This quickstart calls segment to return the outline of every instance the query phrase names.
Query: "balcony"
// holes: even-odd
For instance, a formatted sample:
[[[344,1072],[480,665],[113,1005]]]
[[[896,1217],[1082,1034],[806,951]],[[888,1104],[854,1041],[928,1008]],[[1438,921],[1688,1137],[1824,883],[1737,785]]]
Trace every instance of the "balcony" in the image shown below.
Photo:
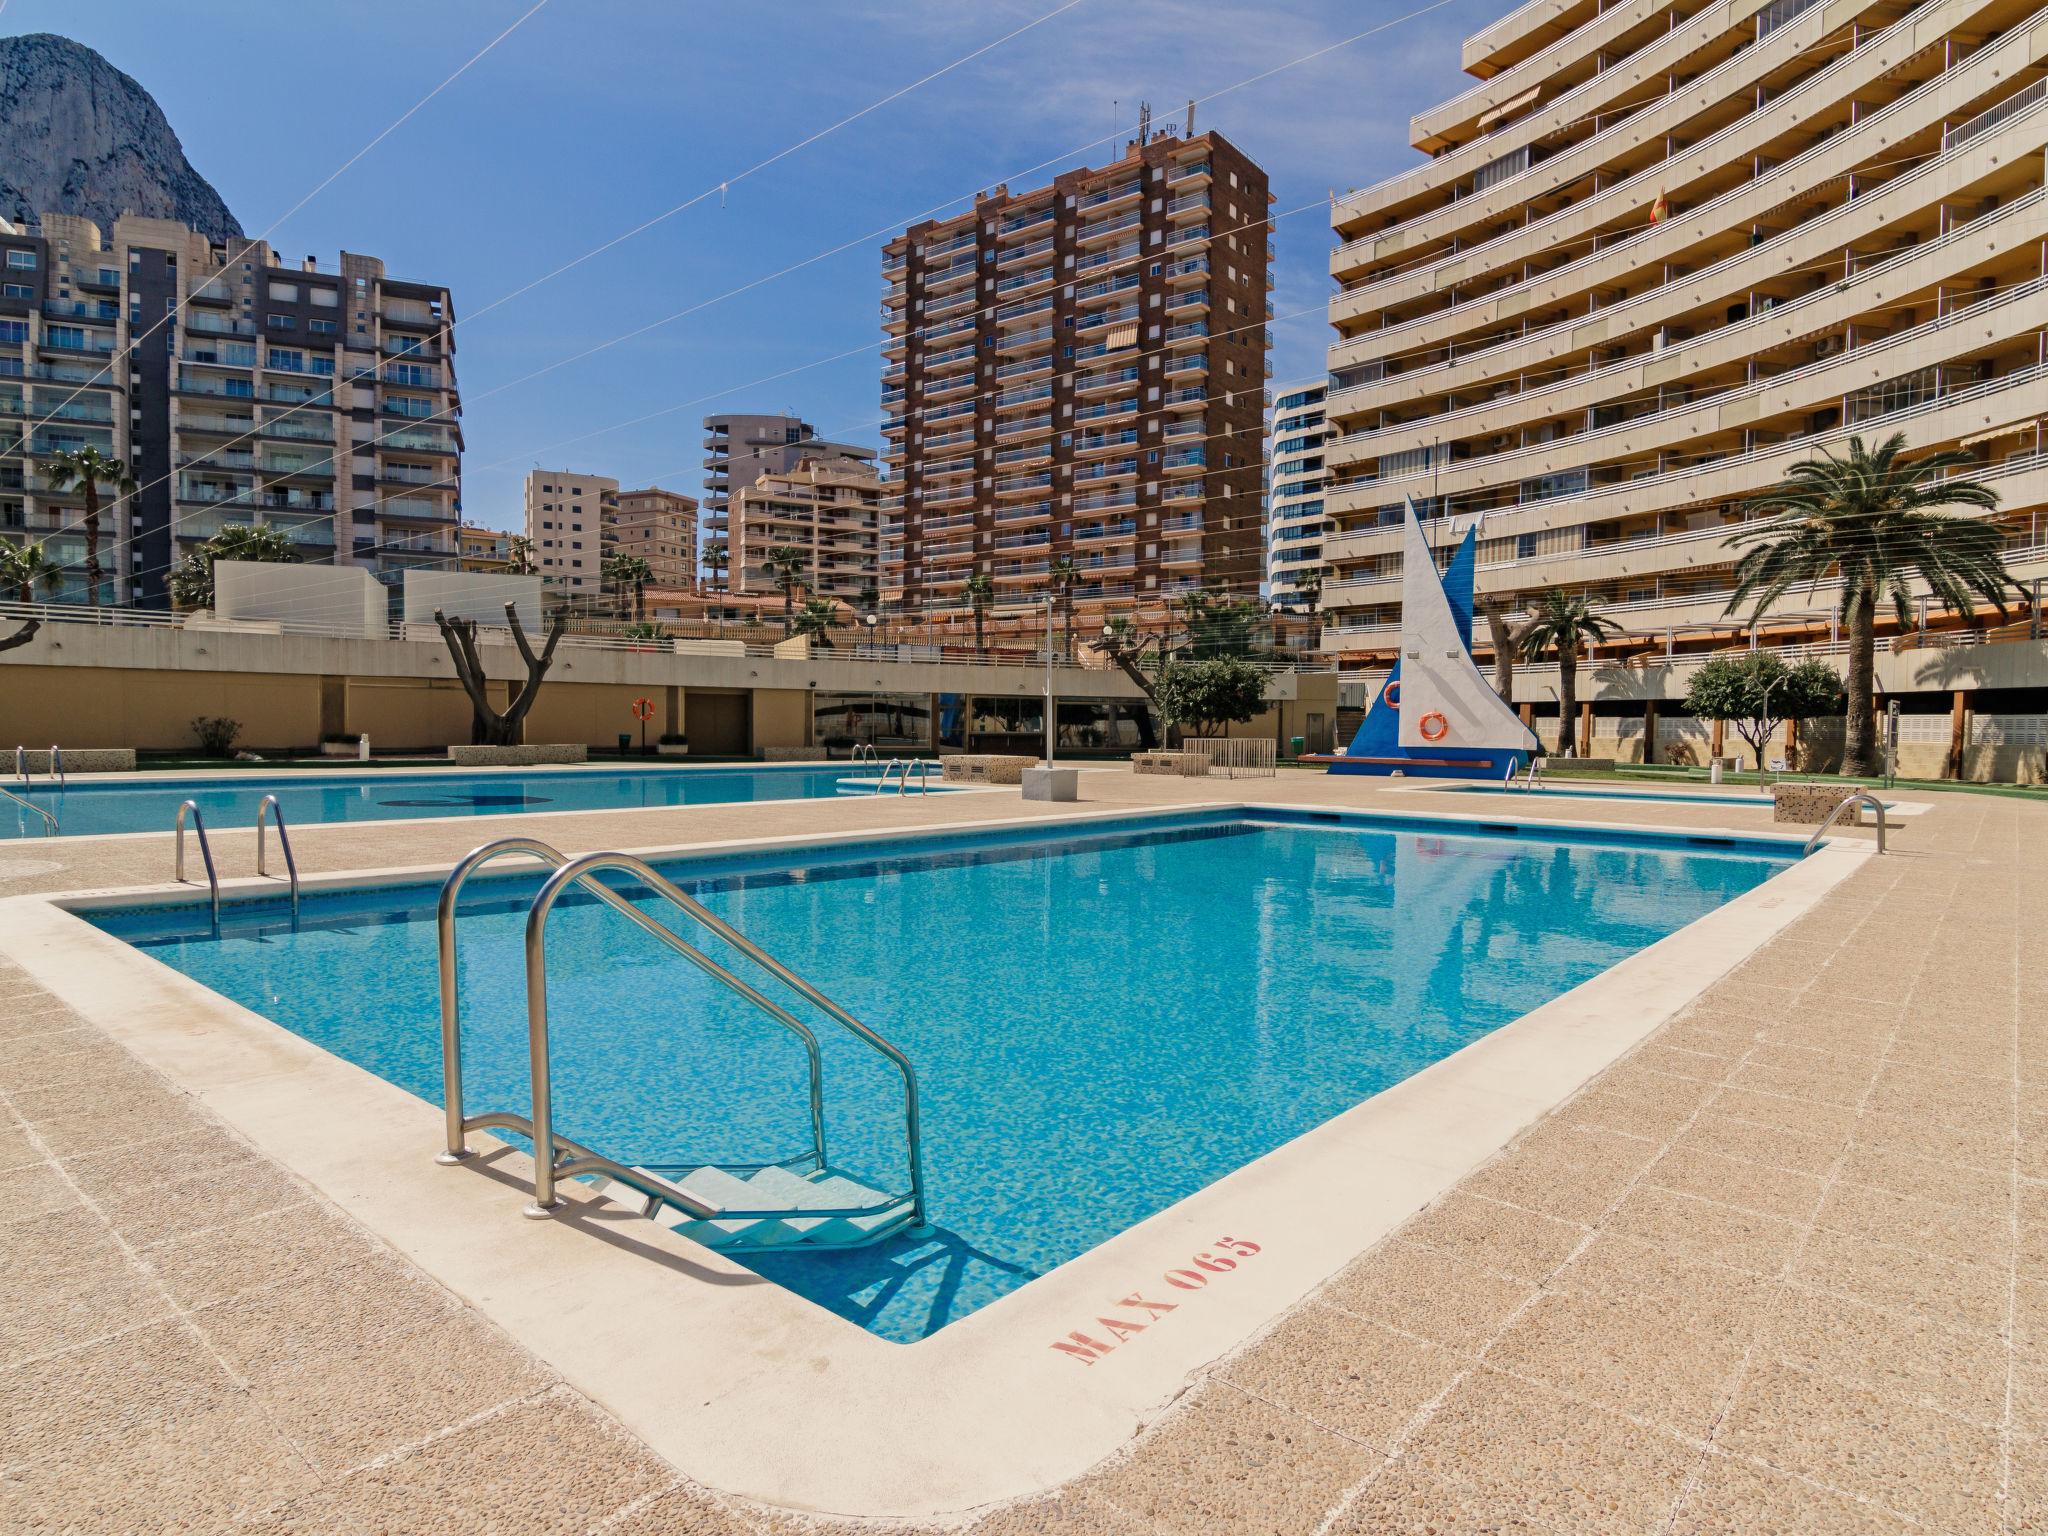
[[[977,296],[974,287],[970,284],[954,292],[935,297],[925,305],[924,315],[928,321],[945,319],[972,310]]]
[[[1206,450],[1201,448],[1175,450],[1166,453],[1162,462],[1162,469],[1168,474],[1203,470],[1206,466]]]
[[[1140,309],[1136,302],[1080,315],[1075,322],[1077,332],[1086,333],[1103,327],[1136,322],[1140,316]]]
[[[1052,504],[1049,500],[1022,504],[1013,504],[996,508],[992,521],[998,526],[1016,526],[1049,518],[1052,513]]]
[[[1077,259],[1075,269],[1077,273],[1096,269],[1120,262],[1134,262],[1140,257],[1140,246],[1134,241],[1103,250],[1092,252]]]
[[[926,273],[924,280],[924,290],[928,295],[943,289],[947,290],[964,281],[970,281],[978,274],[979,263],[971,257],[945,268]]]
[[[1054,246],[1054,241],[1048,237],[1011,247],[998,248],[995,265],[1000,269],[1007,267],[1014,263],[1050,253]]]
[[[1205,223],[1195,225],[1185,226],[1171,231],[1168,235],[1166,242],[1168,248],[1199,242],[1206,242],[1210,237],[1210,227]]]
[[[1076,485],[1087,483],[1135,478],[1138,471],[1138,464],[1135,456],[1121,459],[1091,463],[1075,470],[1071,478]]]
[[[919,253],[927,264],[954,253],[973,249],[976,243],[976,234],[970,229],[962,233],[919,248]]]
[[[322,443],[331,443],[334,439],[331,423],[316,417],[286,416],[265,420],[258,428],[260,435],[273,438]]]
[[[1118,431],[1083,435],[1078,438],[1074,446],[1075,455],[1091,455],[1135,445],[1139,439],[1139,433],[1133,428]]]
[[[1211,208],[1212,200],[1207,189],[1176,196],[1167,202],[1165,210],[1167,217],[1171,219],[1205,213]]]
[[[994,377],[998,382],[1051,370],[1053,360],[1050,352],[1001,365],[994,370]]]
[[[1077,212],[1085,212],[1093,209],[1107,207],[1142,196],[1142,181],[1135,178],[1127,182],[1077,197],[1074,205]]]
[[[1054,328],[1049,326],[1041,326],[999,335],[996,339],[996,349],[998,353],[1007,353],[1045,345],[1051,341],[1055,333]]]
[[[1206,311],[1210,306],[1209,290],[1204,287],[1169,294],[1164,307],[1168,314],[1183,311]]]
[[[1048,488],[1052,482],[1050,472],[1038,472],[1030,474],[1010,476],[996,479],[993,489],[997,498],[1030,493]]]
[[[1127,519],[1119,522],[1110,522],[1075,528],[1072,537],[1074,544],[1099,543],[1136,537],[1137,527],[1135,520]]]
[[[1077,245],[1084,248],[1139,226],[1143,220],[1141,210],[1135,210],[1080,226],[1074,235]]]
[[[1123,388],[1137,382],[1140,371],[1135,367],[1128,367],[1075,376],[1071,383],[1076,396],[1087,396]]]
[[[1052,421],[1050,414],[1041,414],[1029,417],[1000,419],[995,424],[995,435],[997,442],[1049,432]]]
[[[1072,504],[1073,510],[1076,514],[1094,510],[1115,509],[1135,506],[1137,493],[1133,487],[1075,497]]]
[[[1169,407],[1201,404],[1207,400],[1207,392],[1205,386],[1186,386],[1181,388],[1167,391],[1162,395],[1162,405]]]
[[[1001,305],[996,309],[994,318],[997,325],[1003,325],[1038,314],[1050,312],[1054,307],[1054,301],[1050,294],[1036,298],[1016,301]]]
[[[977,382],[972,370],[960,374],[929,379],[924,384],[923,397],[926,401],[935,402],[954,398],[975,391]]]
[[[1075,409],[1073,419],[1077,422],[1110,419],[1135,414],[1139,405],[1135,398],[1100,402]]]
[[[1172,186],[1188,185],[1207,181],[1211,175],[1211,165],[1205,160],[1170,167],[1167,176],[1167,185]]]
[[[193,334],[255,337],[259,330],[251,321],[232,316],[218,315],[205,311],[190,311],[181,322],[188,335]]]
[[[1181,341],[1208,337],[1209,329],[1205,321],[1196,321],[1169,326],[1164,334],[1164,341],[1169,344]]]
[[[1039,442],[1001,450],[994,454],[994,463],[998,467],[1047,459],[1051,454],[1051,443],[1049,437]]]
[[[1166,264],[1162,275],[1168,283],[1190,282],[1197,280],[1205,281],[1210,271],[1210,262],[1206,256],[1188,258]]]
[[[1037,384],[1005,391],[995,396],[994,405],[996,410],[1001,411],[1050,399],[1053,393],[1051,382]]]

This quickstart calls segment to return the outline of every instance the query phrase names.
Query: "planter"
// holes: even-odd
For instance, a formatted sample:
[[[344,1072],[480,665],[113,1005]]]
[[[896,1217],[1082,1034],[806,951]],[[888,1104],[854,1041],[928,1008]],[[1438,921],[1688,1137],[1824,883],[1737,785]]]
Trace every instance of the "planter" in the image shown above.
[[[459,766],[490,767],[580,764],[588,761],[588,747],[582,743],[567,744],[539,744],[515,746],[452,745],[447,749],[450,762]]]
[[[952,782],[1013,785],[1022,783],[1025,769],[1036,766],[1039,760],[1033,757],[983,754],[963,754],[944,758],[941,764],[943,781]]]
[[[1773,822],[1815,825],[1823,821],[1853,788],[1837,784],[1808,782],[1790,783],[1780,782],[1772,786]],[[1862,805],[1854,805],[1836,822],[1837,826],[1864,826]]]
[[[659,743],[656,748],[657,755],[664,757],[682,757],[688,755],[689,749],[687,744],[675,744]]]
[[[1024,770],[1022,776],[1022,798],[1028,801],[1072,802],[1078,799],[1078,769],[1056,766],[1032,766]]]
[[[1212,762],[1208,753],[1197,751],[1175,751],[1161,750],[1134,754],[1131,759],[1133,771],[1138,774],[1190,777],[1206,777]]]

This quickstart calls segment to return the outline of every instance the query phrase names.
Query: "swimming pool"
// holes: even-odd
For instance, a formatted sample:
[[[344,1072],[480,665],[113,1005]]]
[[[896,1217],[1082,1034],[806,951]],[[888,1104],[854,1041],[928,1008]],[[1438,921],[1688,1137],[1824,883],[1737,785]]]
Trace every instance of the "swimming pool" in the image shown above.
[[[685,805],[837,797],[843,782],[875,777],[875,771],[841,763],[703,768],[671,767],[573,769],[486,773],[308,770],[295,774],[184,775],[112,781],[73,779],[63,791],[47,780],[6,786],[56,816],[58,836],[169,831],[179,803],[192,798],[210,829],[252,825],[263,796],[274,793],[290,825],[611,809],[661,808]],[[48,835],[47,822],[5,801],[0,801],[0,840]],[[930,792],[942,791],[934,776]]]
[[[857,1250],[731,1254],[762,1275],[890,1341],[926,1337],[1617,963],[1796,862],[1790,843],[1246,807],[662,860],[662,872],[906,1051],[921,1079],[931,1228]],[[568,897],[549,926],[555,1110],[562,1132],[625,1162],[754,1161],[782,1155],[805,1139],[804,1056],[798,1044],[595,902]],[[81,914],[200,982],[433,1104],[441,1095],[433,884],[308,893],[295,931],[281,902],[228,902],[217,939],[194,904]],[[467,1093],[470,1109],[523,1108],[528,1091],[521,933],[537,875],[473,881],[460,920]],[[820,1018],[833,1161],[896,1189],[904,1179],[900,1085],[887,1066]],[[756,981],[761,975],[714,942],[710,953]]]

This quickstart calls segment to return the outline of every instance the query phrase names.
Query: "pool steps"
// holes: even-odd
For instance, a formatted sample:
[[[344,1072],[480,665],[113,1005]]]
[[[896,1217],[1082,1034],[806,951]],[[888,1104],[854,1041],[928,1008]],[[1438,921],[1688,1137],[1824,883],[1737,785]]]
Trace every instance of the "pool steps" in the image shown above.
[[[828,1169],[806,1175],[778,1165],[742,1172],[707,1164],[677,1179],[664,1179],[714,1212],[730,1213],[695,1218],[666,1203],[648,1201],[641,1191],[602,1174],[592,1179],[592,1186],[629,1204],[642,1204],[651,1219],[710,1248],[729,1249],[848,1246],[875,1241],[912,1221],[915,1212],[909,1200]],[[815,1217],[793,1214],[805,1210],[820,1212]]]

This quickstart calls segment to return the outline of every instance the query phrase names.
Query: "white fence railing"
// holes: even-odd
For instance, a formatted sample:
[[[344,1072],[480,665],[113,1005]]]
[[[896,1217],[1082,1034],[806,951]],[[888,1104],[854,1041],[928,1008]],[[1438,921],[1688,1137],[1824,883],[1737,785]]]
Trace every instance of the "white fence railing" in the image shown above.
[[[1269,737],[1213,738],[1191,737],[1184,742],[1184,750],[1206,756],[1209,775],[1230,778],[1268,778],[1277,776],[1277,743]]]

